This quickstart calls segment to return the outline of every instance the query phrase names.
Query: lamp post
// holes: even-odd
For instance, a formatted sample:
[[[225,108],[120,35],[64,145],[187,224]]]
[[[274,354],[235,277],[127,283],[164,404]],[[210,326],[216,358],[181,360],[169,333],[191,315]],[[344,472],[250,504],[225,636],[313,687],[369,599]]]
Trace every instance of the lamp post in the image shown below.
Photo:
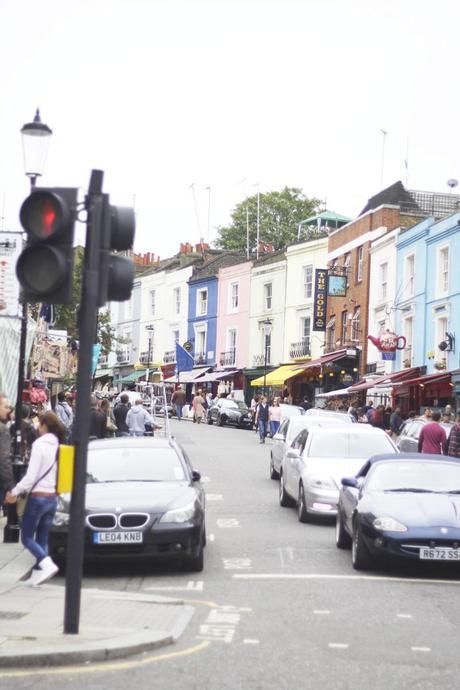
[[[152,351],[154,325],[147,325],[145,328],[148,334],[148,360],[146,372],[146,381],[148,387],[150,372],[150,365],[153,355]],[[153,388],[150,392],[150,411],[153,415]]]
[[[23,125],[20,131],[22,136],[24,164],[25,175],[30,179],[30,191],[33,192],[35,188],[37,177],[42,176],[52,130],[41,121],[38,108],[33,121]],[[28,307],[26,302],[22,300],[22,308],[19,353],[17,388],[17,396],[15,408],[15,432],[13,444],[13,468],[15,481],[20,481],[23,469],[21,428],[22,414],[22,396],[24,384],[25,357],[27,336]],[[19,541],[19,528],[15,504],[11,504],[8,508],[7,523],[4,530],[4,542],[13,543]]]
[[[268,354],[269,340],[271,335],[272,329],[272,321],[268,318],[263,321],[262,326],[263,333],[264,339],[264,387],[263,385],[264,391],[264,396],[266,396],[266,382],[268,359]]]

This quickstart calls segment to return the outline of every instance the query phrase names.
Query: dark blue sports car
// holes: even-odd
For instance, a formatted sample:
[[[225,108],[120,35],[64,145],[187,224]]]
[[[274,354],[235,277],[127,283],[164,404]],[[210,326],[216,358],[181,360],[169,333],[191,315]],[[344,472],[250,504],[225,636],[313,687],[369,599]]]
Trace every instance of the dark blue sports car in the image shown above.
[[[338,548],[352,548],[352,566],[358,570],[370,568],[380,558],[395,557],[426,561],[460,562],[460,460],[448,456],[409,453],[394,455],[378,455],[370,458],[355,476],[342,479],[336,523],[336,544]]]

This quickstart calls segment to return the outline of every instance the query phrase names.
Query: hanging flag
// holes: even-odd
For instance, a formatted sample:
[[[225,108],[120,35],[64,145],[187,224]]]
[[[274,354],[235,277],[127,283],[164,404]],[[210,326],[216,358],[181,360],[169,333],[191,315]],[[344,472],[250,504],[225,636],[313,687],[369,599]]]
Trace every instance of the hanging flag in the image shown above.
[[[193,356],[186,351],[180,344],[176,342],[176,374],[185,371],[192,371],[194,364],[194,360]]]
[[[102,349],[102,345],[99,343],[93,345],[92,358],[92,373],[94,377],[94,375],[96,370],[99,357]]]

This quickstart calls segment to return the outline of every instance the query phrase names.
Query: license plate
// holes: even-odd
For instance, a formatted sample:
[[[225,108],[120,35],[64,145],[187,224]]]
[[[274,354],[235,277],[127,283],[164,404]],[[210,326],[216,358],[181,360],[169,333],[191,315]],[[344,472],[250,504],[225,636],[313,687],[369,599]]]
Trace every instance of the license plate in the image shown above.
[[[446,548],[421,548],[419,554],[419,558],[423,560],[432,560],[455,561],[460,561],[460,549]]]
[[[93,543],[98,544],[122,544],[143,543],[143,533],[139,531],[130,531],[126,532],[117,531],[113,532],[97,532],[93,534]]]

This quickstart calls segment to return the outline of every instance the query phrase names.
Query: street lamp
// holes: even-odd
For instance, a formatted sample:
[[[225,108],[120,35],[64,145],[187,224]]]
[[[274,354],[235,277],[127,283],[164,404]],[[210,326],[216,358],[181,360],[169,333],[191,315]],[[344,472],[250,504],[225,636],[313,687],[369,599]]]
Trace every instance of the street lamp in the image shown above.
[[[147,325],[145,328],[148,333],[148,361],[146,371],[146,377],[147,387],[148,387],[150,372],[150,364],[152,360],[153,356],[153,337],[154,325]],[[151,413],[153,413],[153,390],[151,390],[150,395],[150,403]]]
[[[33,121],[23,125],[20,131],[22,136],[25,175],[30,178],[30,192],[34,191],[37,177],[42,176],[52,130],[41,121],[38,107]],[[25,357],[27,336],[28,307],[26,302],[22,300],[22,307],[17,386],[17,395],[15,409],[15,433],[13,445],[13,470],[16,481],[20,480],[23,468],[21,427],[22,417],[22,396],[24,384]],[[11,504],[8,508],[7,524],[4,530],[4,542],[17,542],[19,538],[19,528],[15,505]]]
[[[262,322],[262,328],[264,339],[264,396],[266,396],[266,382],[268,359],[268,351],[270,339],[272,328],[272,321],[268,318]]]

